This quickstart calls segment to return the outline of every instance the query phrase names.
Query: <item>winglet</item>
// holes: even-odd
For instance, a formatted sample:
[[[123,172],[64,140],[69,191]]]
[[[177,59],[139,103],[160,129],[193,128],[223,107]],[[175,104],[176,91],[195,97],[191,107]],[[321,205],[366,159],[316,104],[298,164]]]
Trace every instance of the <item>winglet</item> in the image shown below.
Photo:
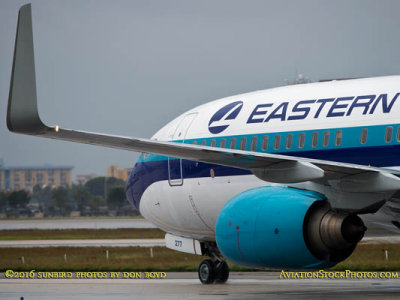
[[[9,96],[7,114],[7,126],[10,131],[19,133],[32,134],[39,134],[50,129],[41,120],[39,116],[37,106],[36,85],[34,60],[33,37],[32,25],[31,4],[26,4],[20,8],[19,12],[13,62]]]

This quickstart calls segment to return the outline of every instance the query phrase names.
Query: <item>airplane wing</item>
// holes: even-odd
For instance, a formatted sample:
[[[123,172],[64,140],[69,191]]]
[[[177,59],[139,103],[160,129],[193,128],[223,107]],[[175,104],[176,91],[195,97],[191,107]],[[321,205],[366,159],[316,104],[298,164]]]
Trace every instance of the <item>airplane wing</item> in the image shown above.
[[[400,181],[397,171],[360,165],[265,153],[229,149],[170,142],[163,142],[154,140],[110,135],[65,129],[58,126],[50,127],[44,124],[39,117],[37,106],[33,43],[31,12],[31,7],[29,3],[21,8],[19,14],[11,81],[7,115],[7,125],[10,131],[17,133],[88,144],[133,151],[153,153],[160,155],[204,162],[251,170],[258,177],[267,181],[284,183],[301,182],[311,180],[321,180],[335,184],[343,191],[382,192],[400,190]]]

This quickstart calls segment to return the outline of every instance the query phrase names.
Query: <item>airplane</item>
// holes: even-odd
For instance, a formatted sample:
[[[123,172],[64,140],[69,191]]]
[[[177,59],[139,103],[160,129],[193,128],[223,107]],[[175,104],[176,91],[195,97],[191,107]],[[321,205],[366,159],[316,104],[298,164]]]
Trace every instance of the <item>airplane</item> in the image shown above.
[[[400,166],[400,126],[398,114],[400,107],[400,76],[392,76],[310,83],[280,87],[227,97],[198,106],[180,115],[162,128],[149,139],[102,134],[64,128],[58,125],[50,128],[41,121],[37,107],[31,8],[30,4],[21,7],[19,13],[7,114],[7,125],[10,132],[139,152],[142,152],[132,171],[126,184],[126,195],[129,202],[136,207],[145,218],[166,232],[166,248],[208,257],[199,264],[198,275],[202,284],[225,283],[229,277],[228,260],[236,264],[253,268],[312,269],[329,268],[349,257],[366,231],[365,220],[396,231],[400,226],[398,216],[399,208],[400,173],[396,166]]]

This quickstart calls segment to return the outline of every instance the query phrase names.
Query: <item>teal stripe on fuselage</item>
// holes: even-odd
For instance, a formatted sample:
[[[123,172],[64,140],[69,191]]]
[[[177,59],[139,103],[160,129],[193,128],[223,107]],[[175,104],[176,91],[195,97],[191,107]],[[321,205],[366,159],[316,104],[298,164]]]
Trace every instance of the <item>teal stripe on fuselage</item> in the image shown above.
[[[357,148],[394,145],[399,145],[400,141],[397,141],[400,124],[391,124],[387,125],[363,126],[342,128],[324,129],[304,130],[298,131],[255,134],[239,135],[188,139],[184,140],[184,144],[192,144],[195,140],[199,146],[202,141],[206,140],[206,146],[209,146],[212,140],[216,140],[216,146],[218,148],[222,139],[226,140],[225,148],[229,149],[231,139],[236,138],[236,150],[240,149],[240,140],[246,136],[246,150],[250,151],[251,138],[257,137],[257,146],[255,152],[274,153],[278,153],[282,154],[302,151],[310,151],[352,148]],[[165,160],[169,157],[152,154],[148,154],[144,160],[141,155],[138,162],[144,162]],[[335,146],[335,133],[340,130],[342,131],[342,140],[339,146]],[[391,141],[386,142],[385,137],[386,129],[390,126],[393,128]],[[363,129],[368,129],[367,140],[365,144],[361,144],[361,133]],[[299,148],[298,143],[300,133],[305,133],[305,142],[303,148]],[[286,148],[286,139],[289,134],[293,134],[292,147],[289,149]],[[281,135],[280,148],[274,150],[274,141],[276,135]],[[312,147],[311,143],[313,133],[318,132],[318,142],[316,147]],[[268,136],[268,148],[264,151],[261,150],[263,136]],[[323,147],[323,134],[329,130],[329,144]],[[182,140],[171,141],[181,143]]]

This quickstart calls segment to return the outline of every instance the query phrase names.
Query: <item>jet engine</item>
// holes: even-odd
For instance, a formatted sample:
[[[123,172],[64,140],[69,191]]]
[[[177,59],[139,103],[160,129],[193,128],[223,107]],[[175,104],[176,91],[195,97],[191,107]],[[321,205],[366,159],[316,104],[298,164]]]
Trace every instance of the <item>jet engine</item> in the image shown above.
[[[216,231],[217,244],[222,254],[231,261],[240,265],[259,268],[294,268],[299,269],[331,267],[348,257],[362,238],[366,229],[361,219],[355,214],[333,210],[324,195],[315,192],[285,187],[262,187],[246,191],[234,197],[223,207],[217,220]]]

